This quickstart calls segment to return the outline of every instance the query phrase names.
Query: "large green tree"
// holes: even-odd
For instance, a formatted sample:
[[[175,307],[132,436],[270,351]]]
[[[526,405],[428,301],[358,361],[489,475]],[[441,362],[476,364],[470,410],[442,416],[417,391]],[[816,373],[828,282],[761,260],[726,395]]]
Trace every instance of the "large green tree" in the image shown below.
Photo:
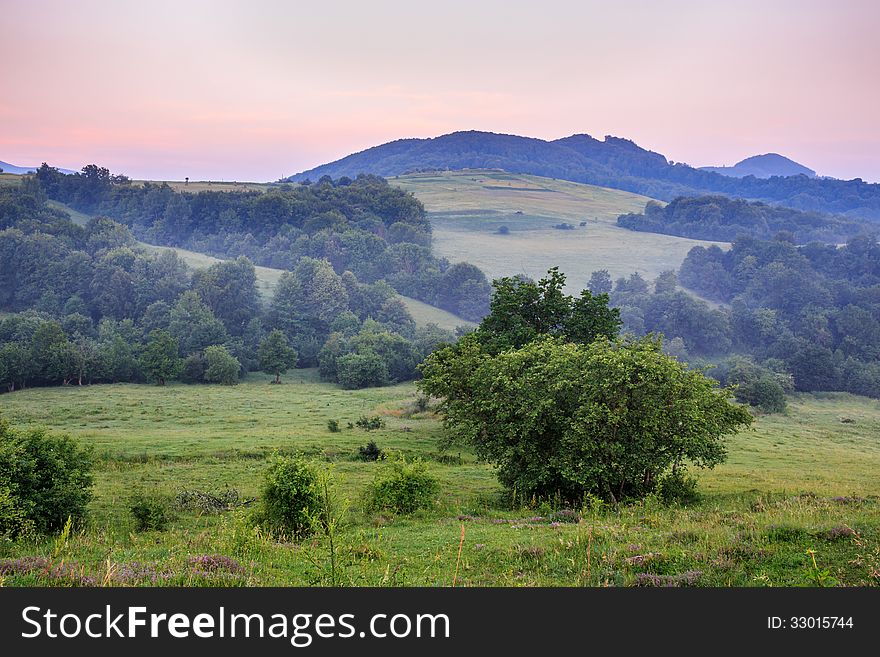
[[[689,464],[711,468],[725,458],[724,438],[752,421],[747,409],[730,402],[731,390],[717,388],[716,383],[662,352],[660,338],[597,340],[587,346],[544,335],[519,348],[492,355],[483,350],[476,335],[465,336],[456,346],[438,350],[425,361],[419,386],[426,393],[441,399],[449,441],[471,445],[480,457],[497,466],[500,482],[519,495],[557,495],[575,502],[588,493],[613,502],[644,496],[655,489],[663,476],[678,475]]]
[[[209,382],[218,383],[225,385],[234,385],[238,382],[241,366],[240,362],[222,345],[214,345],[206,348],[204,352],[205,366],[204,379]]]
[[[561,337],[568,341],[587,344],[599,337],[611,338],[616,335],[621,324],[619,309],[608,307],[608,294],[593,295],[589,290],[584,290],[578,298],[564,294],[565,276],[556,268],[551,268],[546,276],[536,283],[520,277],[501,278],[493,282],[494,291],[491,302],[489,315],[483,319],[477,331],[479,341],[489,353],[499,353],[508,349],[521,347],[541,335],[552,335]]]
[[[182,367],[182,361],[178,355],[178,343],[168,332],[160,329],[156,329],[150,332],[141,358],[144,369],[150,377],[156,380],[160,386],[164,386],[167,379],[172,379],[179,375]]]
[[[608,307],[608,294],[595,295],[585,290],[577,299],[563,293],[565,277],[554,268],[538,284],[522,278],[497,279],[490,312],[477,329],[456,343],[433,352],[420,367],[423,378],[418,384],[423,392],[440,399],[449,441],[471,445],[480,457],[496,465],[502,484],[523,495],[559,495],[572,501],[589,494],[613,501],[643,496],[654,490],[663,476],[679,476],[687,463],[710,468],[725,457],[723,438],[752,420],[747,410],[730,402],[731,390],[719,389],[716,382],[663,353],[661,339],[649,336],[640,340],[616,338],[620,323],[619,310]]]
[[[297,354],[296,350],[290,347],[286,335],[278,329],[274,329],[269,334],[259,345],[258,354],[261,369],[266,373],[275,375],[275,384],[280,383],[280,376],[296,364]]]

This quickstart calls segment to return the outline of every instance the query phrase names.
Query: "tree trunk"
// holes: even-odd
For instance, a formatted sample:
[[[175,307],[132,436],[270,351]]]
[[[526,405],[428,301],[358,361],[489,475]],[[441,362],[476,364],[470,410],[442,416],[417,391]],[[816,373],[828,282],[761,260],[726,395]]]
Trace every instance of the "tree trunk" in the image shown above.
[[[165,379],[163,378],[159,378],[159,385],[161,386],[165,386]]]
[[[276,384],[280,384],[280,372],[276,372],[276,377],[275,382]]]

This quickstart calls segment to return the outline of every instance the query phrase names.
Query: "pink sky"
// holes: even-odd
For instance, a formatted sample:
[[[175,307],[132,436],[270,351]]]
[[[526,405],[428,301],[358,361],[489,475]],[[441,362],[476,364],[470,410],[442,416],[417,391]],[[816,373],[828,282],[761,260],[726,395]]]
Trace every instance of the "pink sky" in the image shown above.
[[[67,2],[32,0],[4,3],[0,37],[0,160],[24,166],[47,162],[72,169],[94,162],[137,178],[273,180],[392,139],[435,136],[456,130],[479,129],[552,139],[575,133],[624,136],[673,160],[697,165],[729,165],[754,153],[780,152],[826,175],[880,181],[880,1],[726,1],[539,2],[452,0],[436,3],[371,0],[367,2]]]

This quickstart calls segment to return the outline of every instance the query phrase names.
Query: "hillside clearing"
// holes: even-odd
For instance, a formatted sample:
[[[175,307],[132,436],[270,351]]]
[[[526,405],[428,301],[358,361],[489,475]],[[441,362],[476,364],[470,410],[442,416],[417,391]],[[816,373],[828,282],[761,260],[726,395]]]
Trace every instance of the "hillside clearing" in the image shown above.
[[[391,183],[413,193],[426,206],[434,231],[434,250],[454,262],[467,261],[479,266],[490,279],[524,273],[536,280],[554,265],[568,275],[569,291],[580,291],[593,271],[606,268],[614,278],[637,272],[651,280],[664,270],[677,269],[691,247],[715,243],[650,233],[638,233],[617,227],[614,223],[620,214],[642,211],[650,198],[622,191],[552,179],[494,171],[473,170],[414,174],[390,178]],[[571,231],[552,228],[559,223],[573,224]],[[510,232],[503,236],[496,231],[506,225]],[[727,243],[717,243],[723,248],[729,248]]]

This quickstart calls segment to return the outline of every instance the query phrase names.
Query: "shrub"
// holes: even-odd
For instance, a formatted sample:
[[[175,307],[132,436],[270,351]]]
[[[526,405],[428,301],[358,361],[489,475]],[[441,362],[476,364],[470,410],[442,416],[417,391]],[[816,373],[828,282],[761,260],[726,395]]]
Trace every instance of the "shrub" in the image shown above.
[[[0,539],[12,539],[20,536],[29,534],[33,528],[33,524],[27,517],[8,487],[4,486],[0,486]]]
[[[695,502],[699,499],[699,495],[697,491],[697,481],[695,477],[689,476],[684,468],[668,473],[661,478],[658,485],[658,494],[665,504],[681,503],[685,504]]]
[[[367,493],[367,506],[372,510],[388,510],[403,514],[408,514],[422,508],[430,508],[439,489],[438,482],[429,472],[425,463],[419,460],[408,463],[405,459],[401,458],[386,465],[378,472]]]
[[[135,530],[141,532],[153,530],[162,531],[166,529],[171,518],[167,505],[163,499],[155,496],[148,496],[138,492],[130,499],[129,510],[135,521]]]
[[[497,229],[497,233],[501,235],[508,235],[510,232],[509,226],[503,225]]]
[[[784,412],[786,408],[786,400],[784,390],[781,384],[771,376],[764,375],[757,379],[740,385],[736,391],[736,398],[740,401],[747,403],[767,413],[777,413]]]
[[[225,385],[235,385],[238,381],[239,375],[241,368],[240,362],[222,345],[213,345],[205,349],[205,361],[206,367],[204,375],[204,379],[209,382],[218,383]]]
[[[379,448],[374,440],[371,440],[364,446],[359,447],[359,451],[358,456],[361,461],[375,461],[380,460],[383,456],[383,451]]]
[[[315,520],[320,510],[320,500],[317,473],[301,454],[293,457],[276,455],[272,460],[266,472],[261,492],[260,506],[256,513],[256,522],[265,529],[294,538],[302,538],[315,532]]]
[[[339,357],[336,362],[336,374],[338,383],[345,389],[358,389],[386,385],[389,380],[389,373],[387,364],[377,353],[369,351],[364,353],[353,353]]]
[[[0,484],[2,515],[0,522],[14,533],[22,533],[23,529],[31,527],[39,533],[48,533],[60,529],[69,517],[75,522],[82,520],[91,497],[92,475],[91,450],[80,447],[67,435],[52,435],[39,428],[15,431],[0,419]]]
[[[188,384],[205,383],[205,371],[207,366],[204,356],[200,353],[193,353],[187,357],[184,361],[180,376],[181,381]]]
[[[340,430],[338,421],[334,419],[330,419],[327,423],[328,430],[333,433],[339,432]]]
[[[362,416],[357,420],[355,425],[367,431],[376,430],[386,427],[385,421],[380,416],[376,415],[371,417]]]

